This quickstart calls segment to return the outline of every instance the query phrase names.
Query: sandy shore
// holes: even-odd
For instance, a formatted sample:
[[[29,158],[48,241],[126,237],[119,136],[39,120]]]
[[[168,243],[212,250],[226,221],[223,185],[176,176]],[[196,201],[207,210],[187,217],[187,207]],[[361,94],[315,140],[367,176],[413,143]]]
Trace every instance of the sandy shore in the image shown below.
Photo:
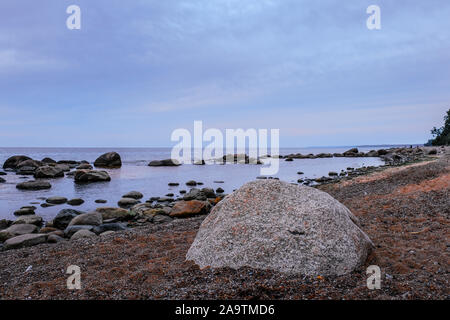
[[[185,256],[204,217],[176,220],[168,224],[144,226],[106,236],[0,252],[0,299],[277,299],[450,299],[449,275],[450,219],[450,156],[447,150],[447,154],[430,161],[393,168],[333,184],[323,185],[319,187],[346,205],[360,220],[362,228],[376,245],[376,249],[365,265],[376,264],[382,269],[382,282],[380,290],[367,290],[365,267],[344,276],[324,278],[318,277],[289,276],[273,272],[242,268],[238,270],[227,269],[201,270],[191,262],[185,262]],[[70,265],[79,265],[82,272],[82,290],[67,290],[65,269]]]

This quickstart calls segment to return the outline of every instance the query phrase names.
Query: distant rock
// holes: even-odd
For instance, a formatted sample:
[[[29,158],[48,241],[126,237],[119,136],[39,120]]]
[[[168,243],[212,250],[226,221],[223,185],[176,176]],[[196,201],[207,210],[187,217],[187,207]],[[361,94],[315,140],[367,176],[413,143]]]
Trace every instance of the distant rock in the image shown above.
[[[209,266],[215,268],[228,267],[232,268],[249,267],[259,269],[268,269],[286,273],[313,276],[341,275],[351,272],[365,263],[367,257],[373,246],[369,238],[358,226],[356,217],[343,205],[326,193],[316,189],[274,180],[259,180],[246,184],[217,204],[203,222],[194,241],[187,254],[186,259],[192,260],[202,268]]]
[[[45,181],[37,180],[33,180],[35,181],[28,181],[20,183],[16,185],[16,188],[20,190],[38,190],[49,189],[51,188],[51,184],[49,182]]]
[[[93,168],[93,166],[89,164],[83,163],[76,167],[77,170],[92,170]]]
[[[62,177],[64,176],[64,172],[61,167],[53,166],[43,166],[37,168],[34,173],[34,177],[37,178],[53,178]]]
[[[190,180],[186,182],[186,185],[191,186],[196,186],[197,184],[197,182],[193,180]]]
[[[106,181],[110,181],[111,179],[109,175],[106,171],[88,170],[77,170],[74,177],[75,178],[75,182],[81,183],[100,182]]]
[[[51,158],[47,157],[43,159],[42,158],[41,162],[47,164],[56,164],[57,162]]]
[[[7,181],[5,179],[0,177],[0,183],[4,183]]]
[[[35,213],[36,207],[32,206],[26,206],[28,207],[23,207],[18,210],[14,211],[14,215],[17,216],[34,215]]]
[[[143,198],[143,194],[137,191],[131,191],[121,197],[126,198],[138,199],[136,200],[141,199]]]
[[[63,204],[67,202],[67,198],[58,196],[53,196],[55,197],[50,197],[46,199],[46,202],[52,204]]]
[[[107,200],[101,199],[97,199],[96,198],[95,203],[99,203],[104,204],[102,203],[107,203]]]
[[[147,165],[150,166],[158,167],[161,166],[177,166],[181,165],[177,160],[173,159],[166,159],[164,160],[156,160],[152,161]]]
[[[134,205],[139,203],[140,201],[133,198],[121,198],[118,202],[118,206],[122,208],[130,208]]]
[[[68,199],[67,204],[73,206],[77,206],[82,205],[85,201],[83,199],[79,198],[75,198],[70,200],[69,201]]]
[[[3,167],[5,169],[9,168],[10,169],[17,169],[17,165],[21,162],[25,161],[26,160],[32,160],[31,158],[26,156],[21,155],[17,155],[9,158],[4,162]]]
[[[17,236],[9,239],[5,241],[4,248],[4,250],[16,249],[20,248],[33,246],[38,244],[45,243],[47,238],[47,235],[43,234],[22,234],[24,235]]]
[[[102,155],[95,160],[94,165],[95,167],[108,168],[119,168],[123,165],[122,164],[121,158],[119,154],[115,152],[110,152]]]
[[[350,149],[344,152],[343,155],[346,157],[353,157],[358,156],[359,151],[358,148],[353,148],[351,149]]]

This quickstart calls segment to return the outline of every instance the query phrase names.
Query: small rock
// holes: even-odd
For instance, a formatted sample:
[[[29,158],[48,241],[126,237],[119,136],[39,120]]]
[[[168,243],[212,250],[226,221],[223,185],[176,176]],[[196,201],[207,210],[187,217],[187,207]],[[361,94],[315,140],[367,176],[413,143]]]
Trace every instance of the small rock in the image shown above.
[[[124,208],[129,208],[136,204],[138,204],[140,201],[133,198],[123,198],[118,201],[118,206]]]
[[[167,159],[163,160],[158,160],[152,161],[147,165],[150,166],[156,166],[154,167],[163,166],[177,166],[181,165],[177,160],[173,159]]]
[[[46,202],[52,204],[63,204],[67,202],[67,198],[63,197],[55,196],[56,197],[51,197],[46,199]]]
[[[136,199],[141,199],[143,198],[143,194],[137,191],[131,191],[121,197],[126,198],[130,198],[134,199],[138,200]]]
[[[99,199],[95,200],[95,203],[107,203],[107,200],[102,199]]]
[[[74,198],[76,199],[72,199],[68,201],[67,200],[67,204],[71,205],[72,206],[78,206],[84,203],[85,201],[83,199],[79,198]]]
[[[14,214],[14,215],[18,216],[33,215],[35,214],[34,210],[36,209],[30,208],[22,208],[20,209],[15,211]]]
[[[79,230],[72,235],[70,239],[73,240],[75,240],[83,238],[89,238],[96,237],[96,234],[90,231],[85,229],[80,229],[82,230]]]
[[[49,243],[56,243],[60,242],[64,240],[63,238],[57,235],[53,234],[52,234],[48,236],[47,241]]]

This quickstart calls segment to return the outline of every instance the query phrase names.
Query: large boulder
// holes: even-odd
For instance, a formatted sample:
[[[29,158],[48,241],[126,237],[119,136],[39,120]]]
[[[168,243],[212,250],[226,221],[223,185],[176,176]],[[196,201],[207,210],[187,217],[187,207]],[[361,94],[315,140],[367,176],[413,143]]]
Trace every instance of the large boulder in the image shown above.
[[[111,179],[109,175],[106,171],[90,170],[77,170],[74,176],[75,182],[82,183],[95,182],[110,181]]]
[[[36,233],[38,229],[36,225],[30,224],[15,224],[1,231],[0,232],[0,242],[2,242],[8,239],[21,235],[25,234]]]
[[[63,169],[57,166],[50,166],[46,165],[46,166],[39,167],[35,170],[34,175],[35,178],[52,178],[63,177],[64,173]]]
[[[162,160],[157,160],[151,161],[148,165],[148,166],[152,166],[156,167],[161,166],[177,166],[181,165],[177,160],[173,159],[166,159]]]
[[[347,208],[328,194],[317,189],[269,179],[249,182],[217,204],[203,222],[194,241],[187,254],[186,258],[195,262],[201,267],[226,267],[237,268],[246,266],[258,269],[268,269],[288,273],[297,273],[305,275],[340,275],[348,273],[364,264],[373,244],[366,234],[357,225],[357,219]]]
[[[33,180],[35,181],[28,181],[20,183],[16,185],[16,188],[20,190],[38,190],[49,189],[51,188],[51,184],[49,182],[45,181],[37,180]]]
[[[4,247],[5,250],[16,249],[20,248],[33,246],[38,244],[45,243],[47,238],[47,234],[25,234],[23,235],[17,236],[9,239],[5,242]]]
[[[4,169],[8,168],[13,169],[17,169],[17,165],[22,162],[26,160],[31,160],[31,158],[26,156],[21,155],[17,155],[9,158],[4,162],[3,167]]]
[[[121,158],[119,154],[115,152],[110,152],[102,155],[95,160],[94,165],[95,167],[108,168],[120,168],[122,165]]]
[[[53,226],[56,228],[60,229],[64,229],[68,226],[72,219],[76,218],[75,217],[84,213],[80,211],[71,209],[62,209],[53,220]]]

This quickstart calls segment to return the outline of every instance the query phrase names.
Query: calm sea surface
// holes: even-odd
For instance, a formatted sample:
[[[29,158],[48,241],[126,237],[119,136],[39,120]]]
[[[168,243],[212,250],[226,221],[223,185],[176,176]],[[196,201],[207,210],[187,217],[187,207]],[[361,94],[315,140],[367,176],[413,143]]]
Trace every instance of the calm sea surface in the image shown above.
[[[21,191],[15,188],[17,183],[29,180],[33,180],[33,176],[21,176],[9,171],[6,176],[2,176],[7,182],[0,184],[0,218],[15,219],[13,212],[23,206],[33,204],[38,208],[35,213],[50,221],[62,208],[73,208],[84,211],[92,210],[100,206],[117,206],[117,202],[123,194],[135,190],[144,194],[143,202],[153,196],[163,196],[168,193],[173,193],[177,196],[180,190],[190,190],[185,184],[188,180],[200,181],[204,183],[203,187],[223,188],[228,193],[260,175],[260,166],[247,164],[207,165],[202,166],[190,165],[184,165],[177,167],[147,167],[148,161],[170,158],[171,148],[20,148],[0,148],[0,166],[9,157],[13,155],[25,155],[37,160],[49,157],[55,160],[86,160],[93,163],[98,156],[106,152],[115,151],[121,155],[123,166],[119,169],[107,170],[111,177],[111,181],[81,185],[75,184],[72,178],[66,177],[49,180],[52,185],[51,189],[40,191]],[[296,182],[300,177],[297,172],[301,171],[305,173],[301,177],[312,178],[327,176],[329,171],[339,171],[348,167],[376,166],[384,164],[379,158],[324,158],[322,159],[296,159],[289,163],[280,158],[280,169],[276,177],[288,182]],[[69,199],[76,198],[81,198],[86,201],[83,205],[76,207],[65,205],[43,208],[38,205],[45,201],[38,198],[47,198],[52,196],[62,196]],[[281,148],[280,154],[300,153],[305,154],[327,152],[331,153],[347,151],[349,147],[343,148]],[[105,204],[95,204],[95,199],[103,199],[109,201]],[[180,187],[169,187],[168,182],[180,182]],[[359,147],[360,151],[366,152],[377,147]],[[213,181],[225,181],[217,184]]]

